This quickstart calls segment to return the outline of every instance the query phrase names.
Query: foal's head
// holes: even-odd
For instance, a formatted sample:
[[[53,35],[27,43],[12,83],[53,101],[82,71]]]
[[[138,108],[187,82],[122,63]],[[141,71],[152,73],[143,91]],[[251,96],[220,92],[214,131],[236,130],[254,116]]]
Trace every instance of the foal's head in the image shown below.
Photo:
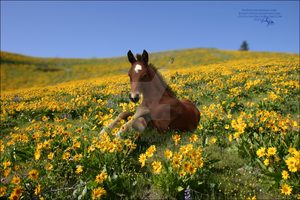
[[[128,51],[128,59],[132,66],[129,71],[128,74],[130,78],[131,90],[129,97],[131,101],[135,102],[135,103],[139,101],[140,97],[147,82],[151,81],[151,76],[149,73],[148,58],[148,54],[144,49],[142,56],[138,55],[136,60],[135,58],[131,51]]]

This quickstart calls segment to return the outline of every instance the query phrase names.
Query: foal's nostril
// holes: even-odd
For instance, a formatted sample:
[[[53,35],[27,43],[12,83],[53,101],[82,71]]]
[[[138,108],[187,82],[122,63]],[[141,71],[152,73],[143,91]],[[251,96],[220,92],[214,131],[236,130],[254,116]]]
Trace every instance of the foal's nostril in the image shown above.
[[[135,99],[137,99],[137,102],[140,98],[140,95],[138,94],[136,94]]]
[[[137,103],[139,101],[140,97],[140,96],[141,95],[137,94],[132,98],[131,94],[129,94],[129,98],[132,102]]]

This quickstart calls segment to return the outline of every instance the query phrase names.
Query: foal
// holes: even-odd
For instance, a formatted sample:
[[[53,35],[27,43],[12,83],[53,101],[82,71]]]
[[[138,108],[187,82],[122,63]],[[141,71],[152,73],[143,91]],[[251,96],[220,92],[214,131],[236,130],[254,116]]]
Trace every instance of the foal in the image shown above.
[[[169,126],[169,130],[190,131],[192,132],[196,129],[200,119],[200,114],[193,102],[187,99],[179,100],[173,95],[171,90],[165,83],[159,74],[154,69],[151,63],[148,66],[148,53],[144,50],[142,55],[138,55],[136,60],[131,51],[128,51],[128,59],[131,64],[131,67],[128,73],[130,78],[131,90],[129,97],[129,99],[135,103],[139,101],[141,93],[143,96],[143,100],[140,106],[137,110],[132,121],[129,121],[118,131],[117,136],[126,131],[130,125],[132,126],[135,131],[142,132],[148,127],[156,128],[159,133],[162,133],[166,131]],[[133,114],[128,111],[119,114],[117,118],[103,129],[100,133],[103,133],[114,128],[121,119],[125,119]]]

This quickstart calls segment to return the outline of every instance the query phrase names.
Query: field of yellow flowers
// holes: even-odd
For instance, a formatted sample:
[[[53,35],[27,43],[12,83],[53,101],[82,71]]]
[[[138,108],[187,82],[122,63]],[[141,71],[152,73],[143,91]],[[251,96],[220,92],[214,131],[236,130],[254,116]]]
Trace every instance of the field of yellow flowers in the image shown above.
[[[127,98],[130,90],[129,78],[125,75],[130,66],[125,57],[110,59],[42,59],[1,52],[1,62],[0,167],[0,199],[163,199],[167,198],[172,199],[295,199],[300,198],[300,178],[299,99],[300,95],[299,72],[299,54],[224,51],[213,49],[196,49],[150,54],[150,61],[159,68],[179,99],[188,98],[193,101],[201,112],[201,120],[195,133],[183,133],[172,131],[160,135],[154,130],[147,130],[143,133],[136,133],[131,129],[119,138],[114,135],[126,121],[121,121],[115,129],[103,134],[98,133],[121,112],[126,110],[134,112],[141,102],[133,103]]]
[[[97,77],[97,78],[108,75],[117,75],[127,73],[129,65],[126,57],[109,58],[77,59],[55,58],[39,58],[10,53],[1,51],[1,91],[8,91],[27,88],[49,86],[64,82],[74,81]],[[293,56],[281,53],[257,52],[252,52],[232,51],[212,49],[203,49],[198,49],[177,50],[165,52],[151,53],[151,61],[158,69],[180,69],[195,66],[221,63],[221,62],[244,59],[263,58],[265,59],[277,57],[286,58]]]

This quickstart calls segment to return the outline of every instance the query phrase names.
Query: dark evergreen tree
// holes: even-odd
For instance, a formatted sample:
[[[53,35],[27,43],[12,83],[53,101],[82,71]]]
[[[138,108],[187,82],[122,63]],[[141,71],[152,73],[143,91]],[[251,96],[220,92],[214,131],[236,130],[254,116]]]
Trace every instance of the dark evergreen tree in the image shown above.
[[[242,51],[248,51],[249,50],[248,45],[249,44],[245,41],[243,41],[243,42],[240,49]]]

